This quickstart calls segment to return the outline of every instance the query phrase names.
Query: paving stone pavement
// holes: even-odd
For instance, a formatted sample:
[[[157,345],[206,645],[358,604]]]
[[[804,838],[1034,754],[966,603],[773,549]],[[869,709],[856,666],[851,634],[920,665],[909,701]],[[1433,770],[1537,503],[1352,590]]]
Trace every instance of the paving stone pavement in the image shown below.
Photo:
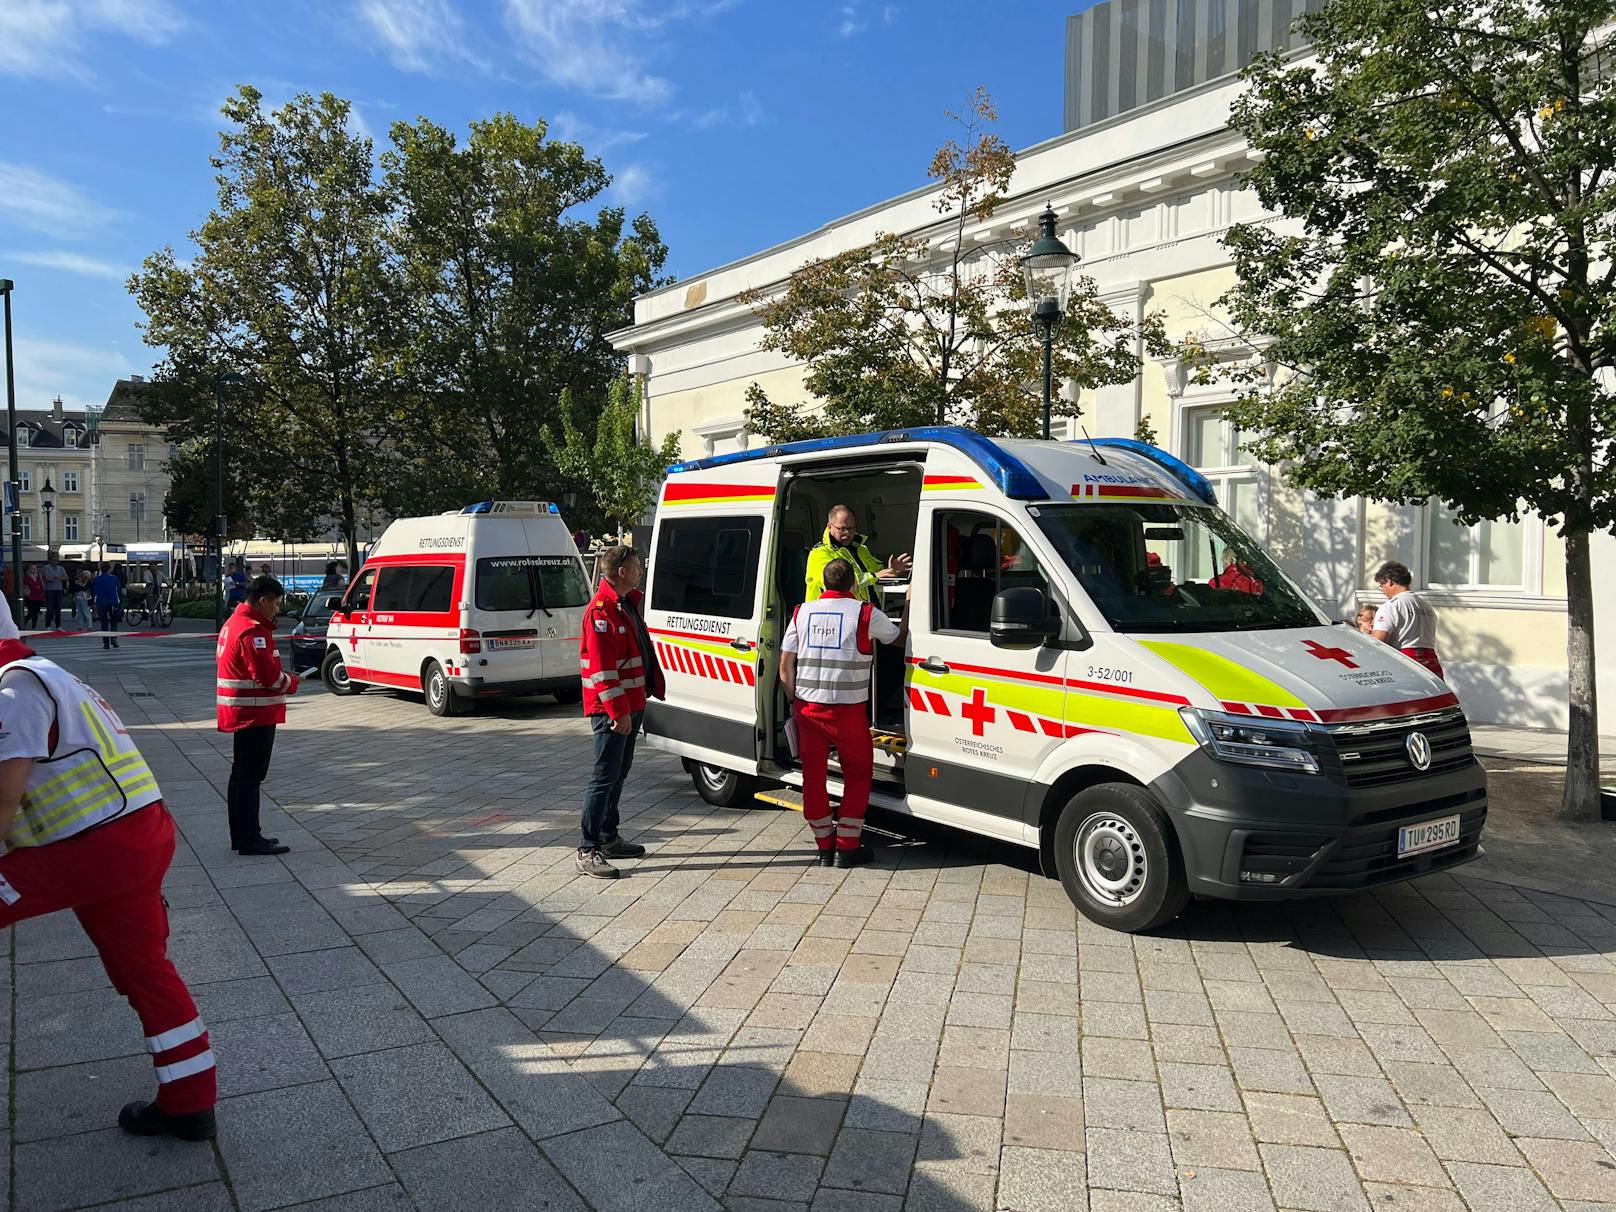
[[[1022,851],[884,818],[876,866],[845,872],[810,864],[801,819],[786,811],[712,809],[697,798],[675,760],[643,750],[624,801],[624,832],[651,847],[617,882],[587,881],[570,866],[588,743],[576,710],[535,702],[442,721],[401,695],[301,696],[277,742],[265,826],[294,847],[284,859],[242,859],[228,852],[221,791],[228,765],[205,671],[99,668],[81,668],[116,705],[152,762],[185,837],[168,882],[175,958],[214,1033],[222,1093],[217,1147],[135,1140],[112,1128],[117,1106],[149,1088],[139,1029],[69,915],[32,921],[0,936],[10,1015],[2,1015],[11,1152],[0,1190],[16,1212],[110,1204],[149,1209],[424,1208],[943,1210],[1445,1210],[1616,1209],[1616,907],[1458,874],[1341,899],[1265,907],[1198,905],[1162,934],[1130,938],[1087,924]],[[1579,853],[1584,883],[1609,872],[1616,849],[1595,833]]]

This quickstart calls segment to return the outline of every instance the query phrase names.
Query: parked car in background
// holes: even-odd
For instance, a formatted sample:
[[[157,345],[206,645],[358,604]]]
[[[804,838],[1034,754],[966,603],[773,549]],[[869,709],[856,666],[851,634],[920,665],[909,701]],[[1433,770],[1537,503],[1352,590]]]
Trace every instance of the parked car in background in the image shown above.
[[[292,671],[300,675],[309,670],[318,670],[325,653],[327,627],[332,614],[340,605],[345,591],[345,587],[310,593],[291,632]]]

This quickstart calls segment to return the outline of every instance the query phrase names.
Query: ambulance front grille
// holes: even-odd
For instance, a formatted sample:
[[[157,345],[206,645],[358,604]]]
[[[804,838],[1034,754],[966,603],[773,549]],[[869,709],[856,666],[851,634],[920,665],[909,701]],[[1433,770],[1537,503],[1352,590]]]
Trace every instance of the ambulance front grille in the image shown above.
[[[1456,771],[1470,766],[1474,760],[1467,722],[1462,711],[1456,708],[1412,721],[1394,720],[1325,730],[1333,743],[1333,753],[1326,748],[1325,772],[1334,774],[1352,788],[1380,786]],[[1423,733],[1431,747],[1431,764],[1427,770],[1416,769],[1408,753],[1408,738],[1414,731]]]

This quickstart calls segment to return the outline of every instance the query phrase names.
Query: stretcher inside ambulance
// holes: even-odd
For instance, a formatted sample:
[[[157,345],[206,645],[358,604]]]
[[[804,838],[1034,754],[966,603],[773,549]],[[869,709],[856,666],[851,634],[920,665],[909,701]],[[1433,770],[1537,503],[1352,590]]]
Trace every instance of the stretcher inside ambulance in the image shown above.
[[[943,427],[787,444],[672,467],[657,511],[646,616],[668,683],[667,701],[648,705],[649,742],[683,757],[699,792],[712,803],[739,803],[802,783],[784,733],[790,710],[777,676],[782,625],[802,597],[807,551],[819,541],[831,506],[849,506],[877,559],[913,552],[912,584],[883,586],[894,618],[909,591],[909,647],[875,672],[872,726],[878,749],[873,805],[1033,848],[1084,914],[1119,929],[1147,929],[1174,918],[1191,896],[1266,900],[1366,888],[1452,867],[1478,855],[1487,792],[1458,700],[1439,679],[1392,648],[1332,622],[1223,511],[1203,477],[1165,452],[1124,438],[1075,443],[991,440],[963,429]]]

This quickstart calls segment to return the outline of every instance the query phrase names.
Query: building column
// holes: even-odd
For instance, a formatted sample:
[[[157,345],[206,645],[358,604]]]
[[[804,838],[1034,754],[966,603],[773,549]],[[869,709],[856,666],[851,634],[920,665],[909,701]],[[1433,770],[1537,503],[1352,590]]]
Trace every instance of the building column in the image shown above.
[[[1096,389],[1090,432],[1096,436],[1133,437],[1141,414],[1142,390],[1142,376],[1137,374],[1128,383],[1101,386]],[[1099,291],[1099,298],[1121,319],[1137,327],[1143,321],[1145,284],[1136,280]],[[1131,347],[1136,358],[1143,355],[1143,341],[1136,336]]]

